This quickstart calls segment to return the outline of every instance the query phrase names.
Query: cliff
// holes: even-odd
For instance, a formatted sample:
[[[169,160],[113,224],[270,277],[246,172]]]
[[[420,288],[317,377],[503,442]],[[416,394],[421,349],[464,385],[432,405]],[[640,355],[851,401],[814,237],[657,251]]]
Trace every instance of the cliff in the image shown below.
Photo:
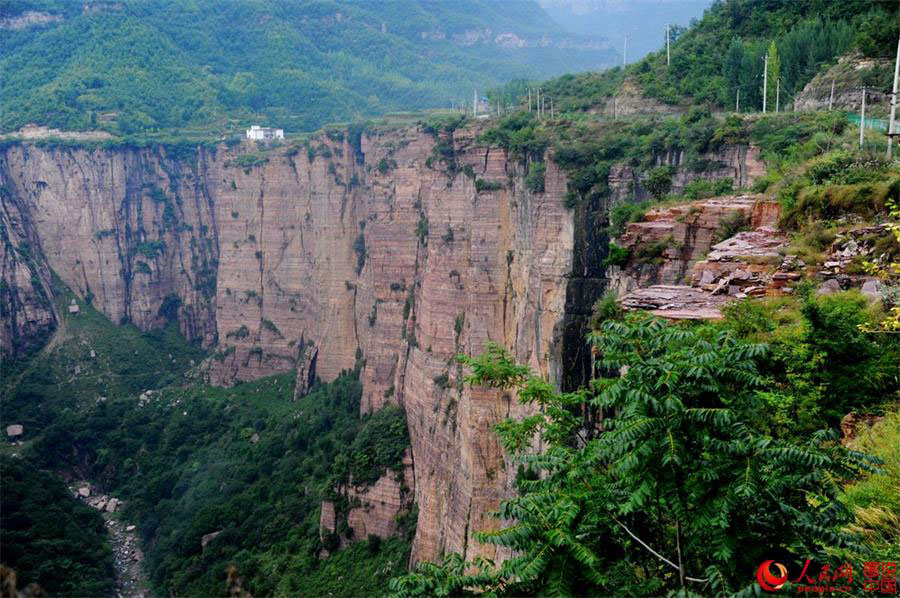
[[[499,392],[464,388],[455,354],[480,352],[488,340],[510,347],[518,358],[553,379],[560,370],[567,287],[560,284],[573,270],[573,216],[561,205],[567,178],[550,162],[543,194],[523,189],[523,168],[500,150],[476,146],[474,129],[456,132],[453,156],[432,154],[437,139],[415,128],[368,134],[355,144],[343,136],[314,139],[308,148],[282,148],[257,155],[242,147],[178,151],[162,147],[106,150],[10,145],[0,155],[4,231],[8,231],[3,256],[4,352],[53,329],[55,321],[44,284],[30,284],[53,271],[59,279],[113,320],[151,329],[176,318],[184,335],[215,351],[200,369],[211,383],[224,385],[298,367],[301,385],[362,364],[364,412],[394,401],[405,406],[410,430],[419,518],[413,558],[437,558],[442,551],[493,552],[491,547],[475,547],[471,533],[497,524],[487,515],[510,490],[512,481],[491,426],[517,410],[516,404]],[[354,514],[354,528],[379,530],[393,514],[388,507]],[[32,268],[15,248],[29,242],[34,256]],[[497,190],[476,192],[475,178],[496,182]]]
[[[515,468],[507,462],[492,428],[499,420],[522,414],[522,407],[507,393],[464,386],[457,353],[478,354],[490,340],[511,349],[515,357],[561,387],[574,387],[588,367],[582,328],[603,288],[606,233],[595,216],[626,196],[624,185],[611,180],[612,197],[567,210],[563,204],[568,177],[548,159],[543,193],[525,189],[525,166],[502,150],[476,144],[477,128],[430,134],[419,128],[373,130],[356,137],[343,132],[313,138],[304,146],[284,146],[263,151],[247,144],[190,149],[165,147],[102,149],[8,145],[0,153],[4,241],[2,298],[5,353],[38,342],[56,326],[49,286],[52,274],[116,322],[130,322],[145,330],[176,320],[183,334],[213,351],[197,372],[217,386],[296,369],[299,395],[317,378],[332,379],[345,369],[361,367],[363,413],[393,402],[405,407],[411,442],[412,476],[405,485],[387,477],[351,498],[363,506],[350,512],[349,523],[359,533],[392,533],[394,516],[414,498],[419,514],[412,560],[434,559],[449,551],[500,557],[493,547],[475,543],[472,533],[499,525],[489,514],[512,492]],[[759,166],[753,148],[727,148],[717,158],[722,168],[704,173],[745,185]],[[699,175],[682,171],[678,156],[666,154],[657,160],[676,164],[676,187]],[[325,505],[322,528],[330,528]]]

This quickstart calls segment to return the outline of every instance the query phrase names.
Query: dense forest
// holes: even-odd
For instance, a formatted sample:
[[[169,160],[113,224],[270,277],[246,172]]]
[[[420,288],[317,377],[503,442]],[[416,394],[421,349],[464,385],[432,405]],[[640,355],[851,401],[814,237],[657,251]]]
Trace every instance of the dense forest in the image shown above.
[[[99,512],[75,499],[61,480],[52,475],[36,469],[33,464],[0,454],[0,471],[2,475],[2,491],[0,501],[3,564],[15,570],[19,589],[35,584],[50,595],[67,596],[109,596],[113,590],[112,554],[106,535],[105,523]]]
[[[544,77],[572,70],[595,69],[613,63],[613,53],[595,41],[572,34],[553,23],[535,2],[467,0],[463,2],[392,0],[372,4],[342,0],[318,0],[314,2],[225,2],[210,11],[206,5],[182,0],[147,1],[137,0],[89,5],[53,0],[2,0],[0,18],[4,19],[30,12],[44,13],[58,19],[21,29],[6,30],[0,56],[0,130],[9,131],[31,122],[63,129],[105,129],[117,134],[198,128],[211,132],[230,130],[236,118],[245,126],[248,119],[293,131],[312,130],[328,122],[344,121],[391,111],[438,107],[471,100],[474,88],[484,89],[515,77]],[[513,34],[522,44],[494,39],[501,34]]]
[[[19,362],[5,360],[2,367],[4,419],[42,432],[28,445],[20,465],[3,457],[3,500],[4,564],[16,569],[20,589],[31,582],[59,595],[104,596],[110,586],[109,551],[98,512],[71,497],[60,479],[34,468],[83,476],[124,501],[123,520],[136,523],[145,548],[144,570],[154,594],[211,596],[223,594],[227,566],[237,565],[246,589],[256,595],[283,594],[317,596],[330,592],[350,596],[374,585],[385,587],[390,569],[406,564],[415,517],[405,517],[401,537],[386,540],[353,537],[345,519],[334,535],[319,538],[319,504],[326,499],[350,507],[336,489],[350,481],[362,488],[398,466],[409,443],[404,413],[393,406],[359,418],[360,383],[356,372],[348,371],[330,384],[319,384],[297,402],[293,401],[293,374],[279,375],[227,389],[192,383],[185,375],[191,362],[204,354],[184,341],[173,328],[147,333],[111,323],[85,303],[81,314],[67,321],[66,334],[52,350]],[[364,542],[329,561],[319,560],[319,552],[351,539]],[[352,561],[357,575],[344,577],[335,571]],[[201,536],[220,531],[214,542],[201,548]],[[85,534],[73,541],[75,525],[83,525]],[[81,375],[71,376],[72,363],[81,363]],[[84,547],[74,564],[68,560],[83,542]],[[65,516],[46,517],[48,508]],[[87,347],[102,357],[89,358]],[[39,554],[29,547],[41,545]]]

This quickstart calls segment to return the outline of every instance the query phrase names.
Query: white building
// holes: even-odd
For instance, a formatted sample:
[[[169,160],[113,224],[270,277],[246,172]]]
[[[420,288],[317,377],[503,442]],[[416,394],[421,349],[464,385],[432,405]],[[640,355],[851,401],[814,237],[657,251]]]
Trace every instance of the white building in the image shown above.
[[[261,140],[265,140],[284,139],[284,133],[282,129],[276,129],[265,127],[261,127],[256,125],[252,125],[251,128],[246,131],[246,136],[248,139]]]

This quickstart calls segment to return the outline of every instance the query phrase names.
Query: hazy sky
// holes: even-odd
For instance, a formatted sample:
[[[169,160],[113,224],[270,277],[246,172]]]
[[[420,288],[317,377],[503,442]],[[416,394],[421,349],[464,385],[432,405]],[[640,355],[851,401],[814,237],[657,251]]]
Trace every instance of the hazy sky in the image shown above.
[[[712,0],[538,0],[541,5],[554,19],[574,32],[594,36],[606,37],[621,56],[623,49],[624,35],[628,35],[627,61],[631,63],[664,45],[666,24],[686,26],[695,18],[702,16],[704,10],[712,4]]]

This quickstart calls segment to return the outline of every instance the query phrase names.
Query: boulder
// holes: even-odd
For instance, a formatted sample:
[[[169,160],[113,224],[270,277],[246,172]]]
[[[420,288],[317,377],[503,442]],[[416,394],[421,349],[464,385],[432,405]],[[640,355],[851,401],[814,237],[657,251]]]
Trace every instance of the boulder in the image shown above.
[[[219,535],[221,534],[223,530],[220,530],[206,534],[201,537],[201,549],[205,549],[206,545],[213,540]]]
[[[841,289],[840,283],[835,279],[829,279],[822,284],[815,294],[820,295],[825,295],[840,291]]]
[[[6,433],[8,437],[16,437],[20,436],[24,433],[24,429],[23,425],[19,424],[13,424],[6,427]]]
[[[80,497],[86,498],[90,496],[91,494],[91,489],[90,485],[86,485],[81,487],[79,487],[77,492]]]
[[[881,297],[881,283],[876,279],[869,279],[862,286],[861,291],[865,296],[871,300],[879,300]]]
[[[115,512],[119,504],[118,499],[114,498],[110,498],[106,506],[105,510],[111,513]]]

